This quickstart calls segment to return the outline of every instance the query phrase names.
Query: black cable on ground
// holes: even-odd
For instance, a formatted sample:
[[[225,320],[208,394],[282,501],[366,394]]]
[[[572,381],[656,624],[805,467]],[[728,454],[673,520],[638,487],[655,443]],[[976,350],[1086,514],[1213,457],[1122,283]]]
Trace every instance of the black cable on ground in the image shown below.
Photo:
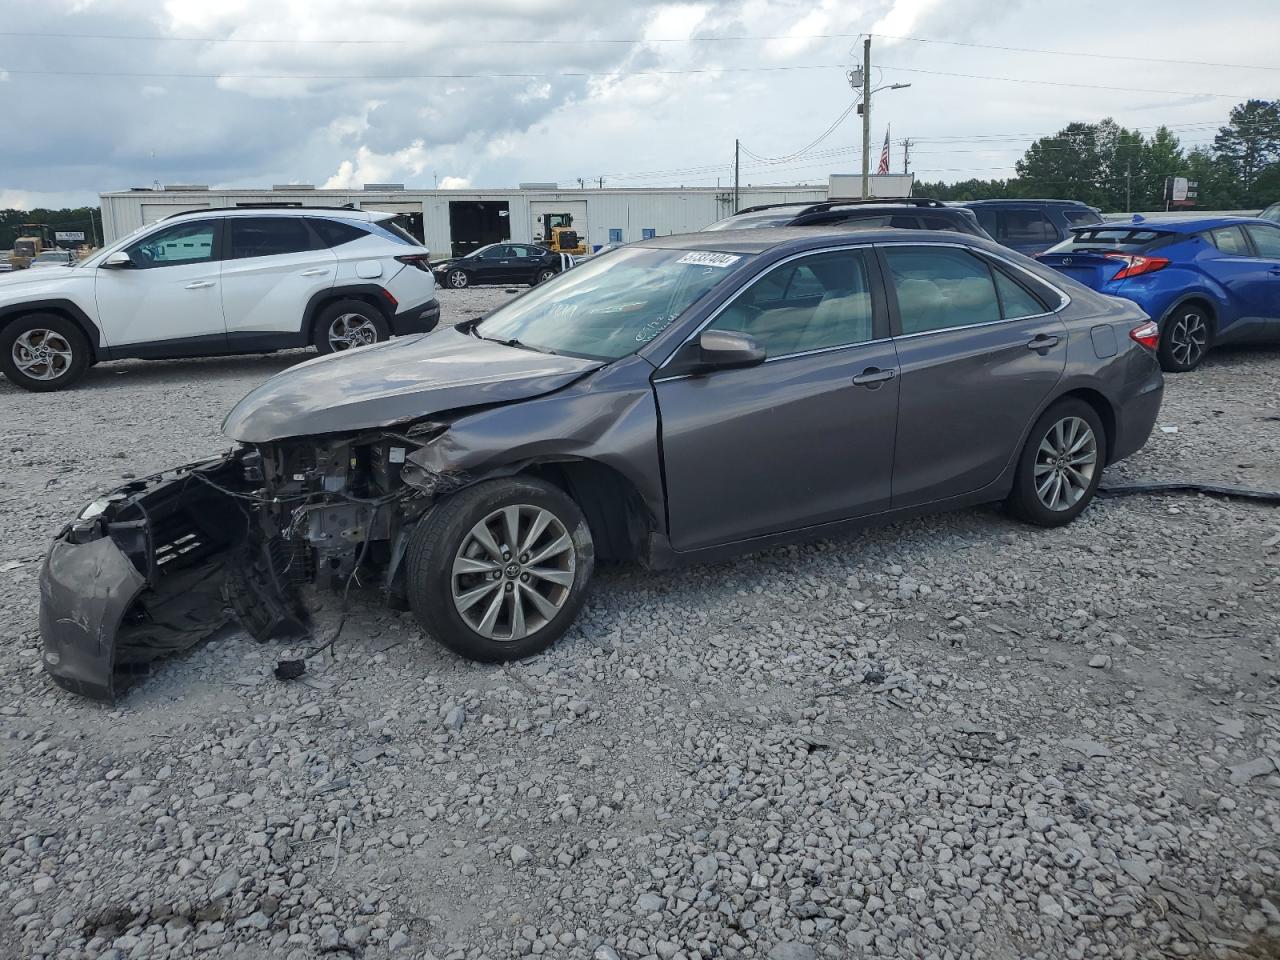
[[[1231,499],[1247,499],[1280,505],[1280,490],[1259,489],[1219,483],[1175,480],[1171,481],[1143,481],[1100,484],[1096,492],[1102,496],[1122,496],[1146,494],[1199,494]]]

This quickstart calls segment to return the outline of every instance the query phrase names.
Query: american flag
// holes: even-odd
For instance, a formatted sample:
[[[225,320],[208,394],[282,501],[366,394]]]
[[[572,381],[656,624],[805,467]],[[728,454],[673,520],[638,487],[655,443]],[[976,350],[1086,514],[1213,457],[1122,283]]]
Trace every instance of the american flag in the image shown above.
[[[889,129],[887,126],[886,134],[877,169],[877,174],[888,174],[890,171],[890,138]]]

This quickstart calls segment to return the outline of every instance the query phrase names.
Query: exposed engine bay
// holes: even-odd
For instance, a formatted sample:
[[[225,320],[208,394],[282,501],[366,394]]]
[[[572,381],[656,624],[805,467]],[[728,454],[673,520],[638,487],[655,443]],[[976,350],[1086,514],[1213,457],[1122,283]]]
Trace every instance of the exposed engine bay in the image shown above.
[[[353,582],[378,588],[393,605],[403,601],[402,564],[410,533],[440,491],[442,479],[406,459],[445,428],[421,422],[401,433],[384,430],[240,446],[225,456],[131,482],[87,506],[56,538],[48,555],[40,605],[45,667],[62,687],[96,699],[113,700],[155,660],[190,647],[223,626],[231,616],[258,641],[308,635],[308,619],[296,592],[301,583],[346,591]]]

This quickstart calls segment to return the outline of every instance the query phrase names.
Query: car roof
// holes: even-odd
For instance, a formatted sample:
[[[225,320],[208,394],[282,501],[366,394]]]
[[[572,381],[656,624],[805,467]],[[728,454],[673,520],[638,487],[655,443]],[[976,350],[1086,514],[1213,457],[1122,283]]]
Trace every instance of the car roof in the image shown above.
[[[188,216],[251,217],[298,216],[319,216],[363,222],[379,222],[394,218],[396,214],[382,211],[357,209],[349,206],[342,207],[313,205],[289,207],[248,205],[233,207],[214,207],[180,211],[166,216],[164,221]]]
[[[1082,201],[1065,199],[1013,198],[953,201],[954,205],[965,206],[998,206],[1055,205],[1081,207],[1088,209],[1095,209]]]
[[[929,243],[960,242],[1007,254],[1008,250],[999,245],[968,234],[947,231],[888,228],[850,230],[824,226],[779,227],[702,232],[664,236],[636,242],[630,246],[697,251],[701,250],[755,255],[778,248],[790,248],[797,252],[843,242],[874,243],[912,241]]]
[[[1147,229],[1179,233],[1193,233],[1208,229],[1241,224],[1257,224],[1275,227],[1275,222],[1255,217],[1233,217],[1227,216],[1209,217],[1203,216],[1193,217],[1165,217],[1145,218],[1141,221],[1125,220],[1116,220],[1080,226],[1071,228],[1076,231],[1104,228],[1131,229]]]

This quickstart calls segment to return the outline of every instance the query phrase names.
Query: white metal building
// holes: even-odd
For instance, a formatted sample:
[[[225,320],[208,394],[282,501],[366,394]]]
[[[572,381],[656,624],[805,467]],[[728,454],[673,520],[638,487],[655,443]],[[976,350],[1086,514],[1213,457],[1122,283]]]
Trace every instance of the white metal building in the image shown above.
[[[571,213],[574,227],[592,248],[612,242],[630,242],[652,236],[695,231],[734,212],[732,188],[560,189],[551,185],[530,185],[517,189],[477,190],[418,190],[383,184],[356,190],[323,190],[289,184],[269,189],[216,189],[177,186],[106,193],[101,196],[103,225],[107,242],[173,213],[191,210],[267,204],[297,206],[352,206],[401,214],[401,223],[440,256],[462,254],[479,245],[501,239],[529,241],[542,237],[538,216],[549,213]],[[826,186],[774,186],[742,188],[739,206],[789,202],[817,202],[827,199]]]

